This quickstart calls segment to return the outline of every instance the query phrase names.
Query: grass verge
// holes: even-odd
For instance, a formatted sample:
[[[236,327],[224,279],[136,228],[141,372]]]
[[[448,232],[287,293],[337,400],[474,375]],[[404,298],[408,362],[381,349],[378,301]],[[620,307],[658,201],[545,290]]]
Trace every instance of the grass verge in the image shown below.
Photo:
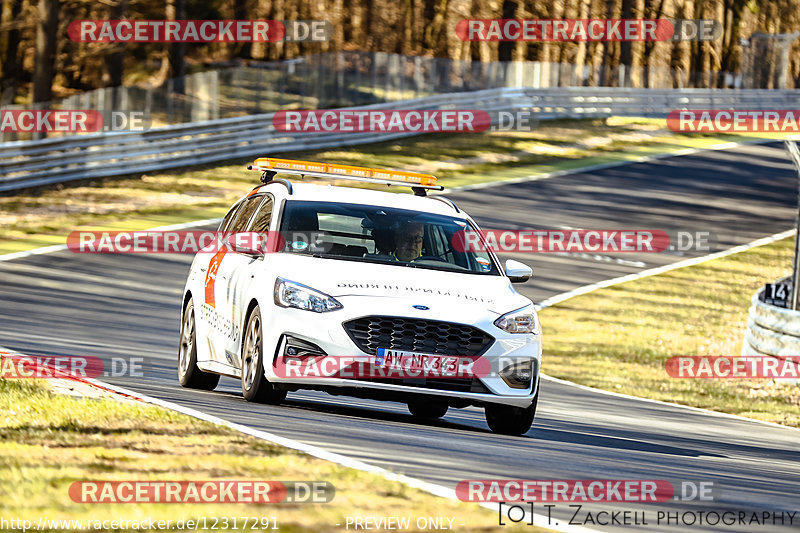
[[[50,530],[89,530],[89,520],[142,520],[150,518],[176,521],[181,518],[216,518],[274,517],[281,531],[342,531],[347,517],[409,516],[413,525],[418,517],[451,517],[456,530],[482,532],[497,529],[496,513],[473,504],[447,500],[375,475],[340,466],[162,408],[136,402],[122,402],[108,398],[78,398],[52,393],[41,382],[0,379],[0,498],[4,503],[3,518],[29,519],[36,525],[42,516],[50,520],[83,520],[84,528],[56,526]],[[129,481],[134,480],[255,480],[328,481],[336,487],[335,499],[326,504],[80,504],[72,501],[67,490],[73,482],[83,480]],[[527,526],[517,526],[511,530],[545,531]]]
[[[665,370],[665,362],[671,356],[714,355],[736,356],[740,354],[752,295],[761,286],[788,274],[791,268],[794,246],[793,237],[719,259],[602,289],[576,297],[541,311],[545,347],[543,370],[549,375],[596,388],[719,411],[800,428],[800,386],[764,380],[720,379],[670,379]]]
[[[723,141],[742,140],[741,136],[710,136],[702,134],[677,134],[666,129],[665,120],[625,118],[547,121],[531,132],[490,132],[470,134],[431,134],[344,149],[324,150],[271,155],[358,165],[407,169],[434,173],[447,188],[518,178],[677,151],[689,148],[707,148]],[[58,187],[0,197],[0,255],[65,242],[66,234],[77,229],[137,230],[222,216],[229,206],[258,182],[258,175],[245,170],[246,161],[239,160],[165,172]]]

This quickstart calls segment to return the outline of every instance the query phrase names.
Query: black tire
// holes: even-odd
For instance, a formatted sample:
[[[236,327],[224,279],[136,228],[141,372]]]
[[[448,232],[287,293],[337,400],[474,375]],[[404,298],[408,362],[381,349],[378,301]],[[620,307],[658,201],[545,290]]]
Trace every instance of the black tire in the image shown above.
[[[244,399],[251,402],[277,404],[284,400],[287,394],[286,390],[275,390],[264,374],[263,359],[263,336],[260,309],[257,305],[251,312],[248,318],[242,348],[242,371],[241,376],[242,390]]]
[[[407,403],[409,412],[417,418],[431,420],[442,418],[447,413],[449,406],[447,403],[427,400],[414,400]]]
[[[493,432],[501,434],[518,436],[526,433],[530,430],[535,416],[538,400],[538,392],[532,403],[529,407],[525,408],[492,404],[485,406],[485,412],[486,420],[490,428]]]
[[[205,390],[213,390],[217,385],[220,379],[219,375],[201,371],[197,366],[197,352],[195,320],[193,301],[190,297],[184,310],[179,341],[178,362],[178,376],[180,384],[184,387]]]

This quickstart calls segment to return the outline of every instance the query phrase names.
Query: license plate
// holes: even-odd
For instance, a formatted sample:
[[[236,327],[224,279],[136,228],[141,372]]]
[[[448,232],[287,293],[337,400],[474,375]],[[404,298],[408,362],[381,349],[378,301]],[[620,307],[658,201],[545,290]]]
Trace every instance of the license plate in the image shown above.
[[[404,351],[382,348],[378,348],[375,361],[375,365],[383,368],[405,370],[428,372],[432,372],[438,374],[456,372],[459,358],[455,356],[451,356]]]

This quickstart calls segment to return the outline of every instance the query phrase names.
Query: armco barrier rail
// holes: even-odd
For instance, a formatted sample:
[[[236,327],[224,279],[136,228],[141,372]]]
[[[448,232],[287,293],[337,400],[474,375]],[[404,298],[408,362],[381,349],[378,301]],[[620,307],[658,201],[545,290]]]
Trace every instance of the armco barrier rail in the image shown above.
[[[0,144],[0,192],[83,179],[111,177],[239,158],[281,154],[286,152],[363,144],[410,136],[415,133],[287,133],[274,130],[271,113],[176,125],[137,132],[111,132]],[[800,97],[795,90],[730,90],[698,89],[674,90],[574,87],[552,89],[506,88],[436,95],[417,99],[364,106],[356,109],[472,109],[488,111],[532,111],[534,119],[579,118],[618,116],[664,116],[674,109],[795,109],[800,107]]]
[[[742,356],[770,356],[778,358],[792,356],[800,356],[800,311],[792,310],[769,305],[759,300],[761,289],[752,298],[747,327],[742,349]],[[782,380],[796,383],[800,380]]]

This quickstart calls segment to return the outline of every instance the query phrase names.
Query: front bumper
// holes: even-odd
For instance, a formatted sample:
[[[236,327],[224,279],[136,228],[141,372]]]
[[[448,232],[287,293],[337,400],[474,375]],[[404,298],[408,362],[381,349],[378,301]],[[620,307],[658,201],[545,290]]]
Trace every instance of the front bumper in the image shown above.
[[[431,303],[430,310],[419,311],[411,306],[420,302],[397,298],[384,298],[349,296],[337,298],[343,305],[343,309],[326,313],[314,313],[298,309],[273,307],[264,334],[265,373],[270,382],[291,388],[313,388],[348,394],[354,392],[367,397],[398,399],[405,394],[431,396],[446,399],[453,404],[481,404],[490,403],[526,407],[530,405],[538,391],[541,356],[541,336],[529,334],[510,334],[494,326],[493,322],[499,316],[477,306],[447,306]],[[457,386],[441,378],[435,380],[371,379],[285,376],[285,372],[276,372],[286,352],[288,337],[314,344],[329,357],[355,357],[366,359],[376,357],[361,350],[346,332],[343,324],[353,319],[375,314],[425,320],[434,320],[471,325],[484,331],[495,339],[481,356],[489,363],[489,373],[473,378],[473,385],[461,383]],[[532,367],[531,385],[527,389],[511,388],[499,374],[500,369],[512,361],[530,360]]]

